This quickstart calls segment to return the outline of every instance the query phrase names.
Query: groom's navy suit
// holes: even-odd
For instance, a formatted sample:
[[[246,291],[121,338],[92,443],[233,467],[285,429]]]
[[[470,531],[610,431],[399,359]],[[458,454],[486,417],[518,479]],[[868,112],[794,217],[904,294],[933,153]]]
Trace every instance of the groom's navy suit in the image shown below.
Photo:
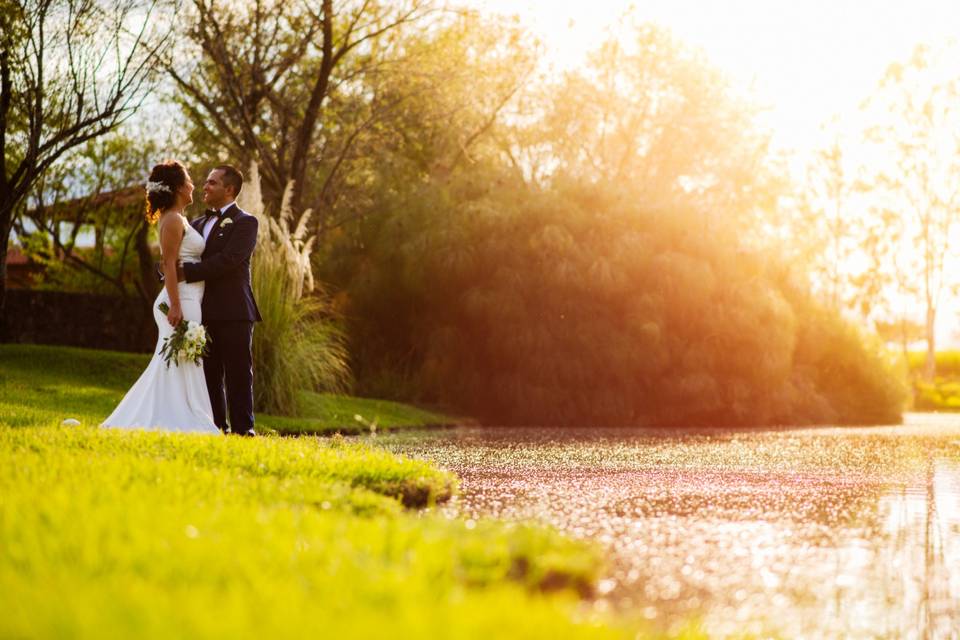
[[[211,339],[210,350],[204,361],[204,372],[212,406],[214,423],[223,431],[228,431],[227,408],[229,406],[229,428],[234,433],[252,433],[254,427],[252,346],[253,324],[262,319],[253,296],[251,281],[251,257],[257,240],[258,220],[234,204],[224,210],[210,231],[200,262],[182,265],[186,282],[205,281],[202,309],[203,322]],[[218,214],[214,212],[190,222],[202,236],[206,221]]]

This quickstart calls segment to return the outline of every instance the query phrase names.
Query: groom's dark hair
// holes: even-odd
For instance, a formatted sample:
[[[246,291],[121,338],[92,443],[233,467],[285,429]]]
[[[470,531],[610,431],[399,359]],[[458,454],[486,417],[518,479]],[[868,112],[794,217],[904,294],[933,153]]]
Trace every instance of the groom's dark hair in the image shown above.
[[[243,176],[241,172],[231,165],[223,164],[214,168],[224,173],[222,178],[224,185],[233,187],[235,196],[240,193],[243,183]]]

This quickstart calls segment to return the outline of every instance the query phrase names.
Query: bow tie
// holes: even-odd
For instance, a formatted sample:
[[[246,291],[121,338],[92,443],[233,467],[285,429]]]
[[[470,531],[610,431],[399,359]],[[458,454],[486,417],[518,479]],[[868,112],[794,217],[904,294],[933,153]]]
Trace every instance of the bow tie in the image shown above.
[[[205,216],[210,216],[221,217],[221,212],[217,209],[209,209],[205,211]]]

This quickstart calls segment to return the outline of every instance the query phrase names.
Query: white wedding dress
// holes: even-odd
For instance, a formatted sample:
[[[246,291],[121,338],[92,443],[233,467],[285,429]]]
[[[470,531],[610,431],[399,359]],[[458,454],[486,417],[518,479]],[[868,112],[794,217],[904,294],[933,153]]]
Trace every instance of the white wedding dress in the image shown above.
[[[160,353],[163,340],[174,332],[166,317],[157,307],[165,301],[169,306],[169,297],[165,285],[152,305],[159,334],[154,354],[146,369],[112,413],[100,426],[115,428],[141,428],[166,431],[221,434],[212,419],[212,409],[202,366],[189,361],[178,365],[171,362],[169,368]],[[200,322],[204,282],[192,283],[178,282],[179,295],[184,319]],[[205,242],[201,234],[194,229],[181,214],[176,214],[184,226],[185,233],[180,246],[179,257],[182,262],[198,262],[205,247]]]

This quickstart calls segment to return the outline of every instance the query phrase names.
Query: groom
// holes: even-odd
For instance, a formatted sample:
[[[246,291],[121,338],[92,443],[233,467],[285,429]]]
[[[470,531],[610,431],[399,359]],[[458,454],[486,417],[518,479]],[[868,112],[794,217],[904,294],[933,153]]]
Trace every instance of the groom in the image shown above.
[[[253,324],[262,319],[253,296],[251,281],[251,257],[257,241],[258,219],[242,210],[235,203],[243,183],[242,173],[230,165],[220,165],[211,171],[203,187],[203,201],[210,207],[203,216],[192,221],[191,225],[204,237],[206,244],[199,263],[187,263],[178,268],[179,279],[188,282],[206,281],[202,303],[202,320],[211,339],[210,350],[204,361],[204,372],[212,406],[214,423],[225,433],[254,436],[252,344]],[[229,427],[226,419],[229,406]]]

